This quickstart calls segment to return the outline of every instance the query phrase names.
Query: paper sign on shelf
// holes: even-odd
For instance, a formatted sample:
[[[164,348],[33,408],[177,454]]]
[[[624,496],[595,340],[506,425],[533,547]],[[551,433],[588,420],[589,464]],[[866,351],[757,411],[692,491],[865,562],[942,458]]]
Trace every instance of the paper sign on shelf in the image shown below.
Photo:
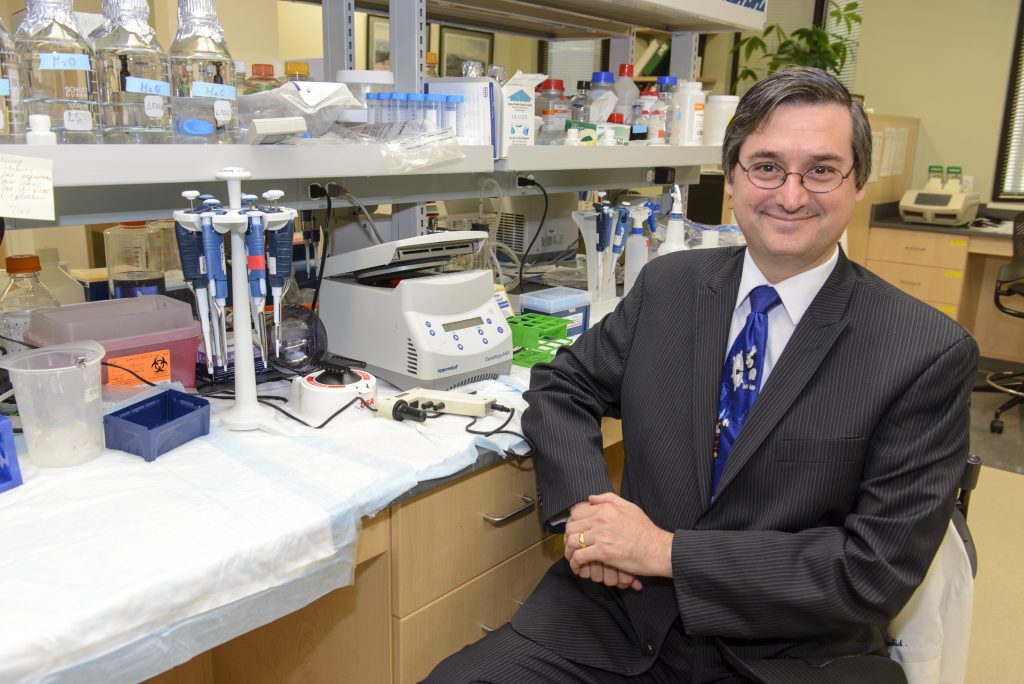
[[[0,216],[19,219],[47,220],[51,221],[55,219],[53,182],[53,160],[5,154],[0,154]]]

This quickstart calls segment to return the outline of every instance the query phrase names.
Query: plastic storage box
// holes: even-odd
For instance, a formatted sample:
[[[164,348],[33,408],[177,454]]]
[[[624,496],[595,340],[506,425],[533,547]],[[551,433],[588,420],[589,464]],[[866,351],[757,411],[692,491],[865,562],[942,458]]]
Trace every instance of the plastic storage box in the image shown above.
[[[25,340],[32,344],[42,346],[92,339],[99,342],[107,351],[104,361],[126,367],[155,383],[164,380],[179,381],[186,387],[195,387],[195,366],[200,337],[200,324],[193,319],[191,305],[162,295],[146,295],[141,297],[93,302],[37,311],[33,311]],[[102,383],[129,386],[143,384],[138,379],[123,371],[102,366]]]
[[[523,314],[532,313],[538,313],[556,317],[570,319],[567,336],[573,340],[589,328],[589,312],[591,300],[591,292],[565,287],[555,287],[549,289],[526,293],[522,295],[520,303]]]
[[[152,461],[161,455],[198,437],[209,433],[210,407],[208,400],[172,390],[167,390],[104,416],[104,430],[107,449],[117,449],[141,456],[147,461]]]
[[[13,434],[10,422],[6,417],[0,416],[0,493],[14,488],[22,484],[22,478],[13,438]]]

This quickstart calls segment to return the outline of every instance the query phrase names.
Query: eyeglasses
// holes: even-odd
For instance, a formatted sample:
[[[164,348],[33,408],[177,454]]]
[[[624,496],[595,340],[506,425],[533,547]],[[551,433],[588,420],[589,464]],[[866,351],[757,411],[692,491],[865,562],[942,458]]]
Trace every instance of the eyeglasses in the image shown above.
[[[752,184],[759,188],[769,190],[776,189],[784,185],[789,175],[795,175],[799,177],[802,186],[811,193],[826,193],[836,189],[851,175],[855,165],[845,174],[833,167],[822,164],[816,164],[803,173],[788,172],[778,164],[770,161],[752,163],[748,169],[737,161],[738,166],[744,171]]]

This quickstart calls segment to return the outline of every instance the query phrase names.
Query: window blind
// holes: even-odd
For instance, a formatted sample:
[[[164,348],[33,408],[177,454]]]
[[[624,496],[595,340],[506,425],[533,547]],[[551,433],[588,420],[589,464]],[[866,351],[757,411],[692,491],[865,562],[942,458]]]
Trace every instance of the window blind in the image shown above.
[[[1024,9],[1022,9],[1018,21],[1016,40],[1001,134],[994,195],[993,199],[997,201],[1024,201]]]
[[[548,42],[547,63],[547,72],[553,78],[564,80],[565,95],[571,96],[576,94],[576,81],[581,80],[590,80],[594,71],[600,70],[601,56],[601,40],[562,40]]]

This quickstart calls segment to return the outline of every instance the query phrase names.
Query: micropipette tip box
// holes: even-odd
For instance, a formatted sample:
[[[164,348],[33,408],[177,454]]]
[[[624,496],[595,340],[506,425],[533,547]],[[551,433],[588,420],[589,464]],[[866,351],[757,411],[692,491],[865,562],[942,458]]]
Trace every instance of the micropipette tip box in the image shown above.
[[[566,336],[573,340],[589,328],[589,315],[591,300],[591,292],[560,286],[523,294],[520,299],[520,303],[523,314],[532,313],[538,313],[550,316],[570,319]]]
[[[198,437],[209,433],[210,419],[210,406],[208,400],[169,389],[106,415],[104,419],[104,429],[107,448],[120,450],[141,456],[147,461],[153,461],[159,456]]]
[[[22,484],[22,478],[14,442],[12,428],[9,420],[5,416],[0,416],[0,493],[14,488]]]

